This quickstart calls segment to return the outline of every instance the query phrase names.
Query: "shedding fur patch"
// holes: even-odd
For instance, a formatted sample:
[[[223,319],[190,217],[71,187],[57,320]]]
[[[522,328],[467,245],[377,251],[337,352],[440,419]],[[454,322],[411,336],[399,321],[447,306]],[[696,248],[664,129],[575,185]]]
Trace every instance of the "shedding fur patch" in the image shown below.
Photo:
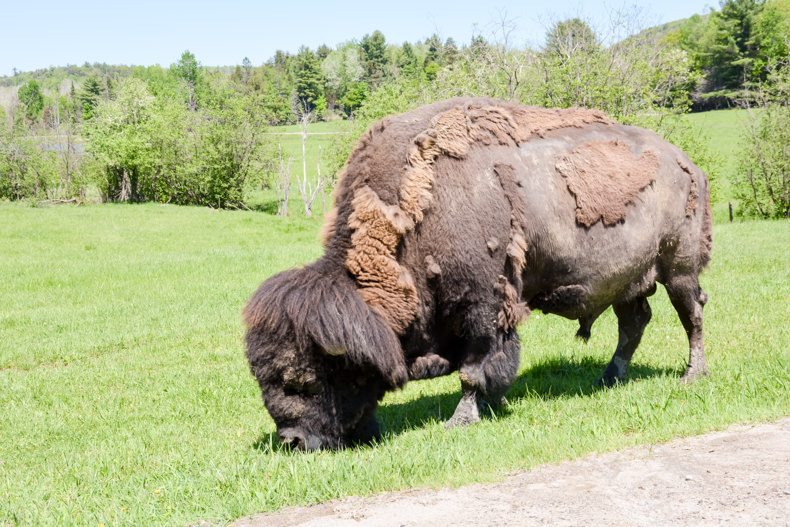
[[[506,251],[512,267],[512,271],[515,276],[520,276],[524,270],[526,263],[526,257],[527,245],[525,232],[526,228],[526,205],[519,189],[520,185],[516,178],[514,166],[507,164],[495,164],[494,169],[511,209],[509,241]]]
[[[658,158],[654,152],[645,150],[639,158],[633,156],[628,145],[619,141],[602,141],[588,143],[576,149],[569,155],[561,157],[556,166],[556,170],[564,177],[569,190],[576,200],[576,221],[588,227],[600,220],[606,225],[613,225],[625,219],[628,205],[635,202],[639,193],[654,181],[658,167]]]
[[[497,316],[497,325],[505,330],[505,332],[509,332],[514,328],[529,315],[530,311],[525,302],[520,302],[520,296],[519,292],[509,279],[504,276],[500,275],[496,289],[501,291],[504,299],[502,307]]]
[[[497,176],[505,196],[510,206],[510,225],[509,240],[506,251],[508,265],[506,269],[507,277],[500,275],[497,289],[503,294],[503,303],[502,310],[498,313],[497,324],[507,332],[513,329],[531,313],[525,302],[520,301],[520,292],[522,288],[521,274],[525,270],[527,245],[525,232],[526,228],[526,204],[519,189],[520,185],[516,177],[515,170],[512,165],[499,163],[494,165],[494,172]]]
[[[686,207],[686,217],[691,218],[696,212],[699,195],[699,191],[696,179],[694,177],[691,168],[681,159],[677,159],[677,162],[681,169],[688,175],[691,182]]]
[[[402,333],[413,319],[416,312],[418,299],[415,285],[410,273],[397,262],[396,257],[397,246],[403,234],[414,227],[414,221],[399,206],[385,204],[369,186],[365,185],[356,190],[352,202],[352,212],[348,224],[352,230],[351,241],[353,249],[348,252],[346,266],[355,277],[360,287],[359,292],[364,300],[382,314],[396,332]]]
[[[406,163],[402,170],[398,190],[398,204],[384,203],[369,184],[358,187],[354,193],[348,224],[351,230],[351,247],[347,252],[346,266],[356,279],[361,297],[382,315],[397,333],[403,334],[416,316],[419,298],[412,276],[397,260],[397,248],[403,235],[420,223],[431,204],[435,161],[441,154],[463,160],[474,144],[516,145],[533,137],[541,137],[551,130],[567,127],[578,127],[592,123],[611,123],[602,112],[584,109],[544,110],[503,103],[496,105],[465,104],[434,116],[428,128],[416,136],[408,146]],[[507,251],[514,271],[519,275],[524,266],[526,248],[523,220],[523,204],[514,203],[510,187],[516,183],[511,173],[510,182],[503,184],[514,214],[511,220],[511,233]],[[511,328],[529,311],[516,298],[503,312],[503,324]],[[355,149],[358,153],[370,146],[376,133],[384,125],[377,125],[365,134]],[[335,231],[336,216],[327,218],[324,233],[327,240]]]

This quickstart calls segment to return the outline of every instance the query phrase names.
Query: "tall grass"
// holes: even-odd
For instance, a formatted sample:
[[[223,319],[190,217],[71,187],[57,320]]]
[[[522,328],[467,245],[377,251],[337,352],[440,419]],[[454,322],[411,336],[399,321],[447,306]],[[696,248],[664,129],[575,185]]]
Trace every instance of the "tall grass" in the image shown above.
[[[116,205],[46,209],[0,204],[0,525],[184,525],[203,520],[219,523],[250,513],[353,494],[364,494],[419,485],[449,485],[492,480],[515,469],[724,427],[731,423],[768,420],[790,413],[790,269],[786,257],[790,234],[786,221],[716,225],[713,264],[702,280],[711,300],[706,308],[706,343],[712,376],[687,388],[677,383],[688,355],[685,334],[662,290],[651,299],[654,314],[632,368],[629,383],[607,391],[589,388],[611,355],[616,339],[616,322],[609,312],[597,323],[587,346],[574,339],[575,323],[535,312],[522,329],[522,365],[505,410],[472,427],[447,431],[441,428],[459,398],[458,376],[415,382],[385,398],[378,413],[386,436],[376,445],[337,452],[294,453],[281,449],[245,361],[240,310],[251,293],[266,276],[319,257],[318,220],[273,217],[259,213],[152,205]]]

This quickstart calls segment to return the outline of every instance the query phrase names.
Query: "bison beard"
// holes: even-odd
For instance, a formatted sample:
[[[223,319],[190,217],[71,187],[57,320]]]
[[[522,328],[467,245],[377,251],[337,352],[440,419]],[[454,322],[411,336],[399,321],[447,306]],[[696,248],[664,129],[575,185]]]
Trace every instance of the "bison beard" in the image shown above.
[[[479,421],[481,408],[498,406],[516,375],[519,359],[517,325],[533,308],[581,321],[578,335],[586,339],[596,318],[611,305],[618,319],[620,337],[613,358],[597,383],[609,386],[625,379],[627,367],[652,314],[647,299],[663,283],[689,338],[689,361],[683,382],[707,373],[702,340],[702,309],[707,298],[697,278],[709,261],[712,242],[707,178],[684,154],[649,131],[612,123],[602,113],[588,110],[542,110],[491,99],[451,99],[383,120],[365,133],[350,156],[335,194],[336,209],[326,217],[324,257],[307,267],[278,274],[262,284],[245,309],[247,357],[281,441],[301,449],[337,448],[378,437],[375,409],[386,391],[403,386],[407,381],[459,372],[462,396],[448,427]]]

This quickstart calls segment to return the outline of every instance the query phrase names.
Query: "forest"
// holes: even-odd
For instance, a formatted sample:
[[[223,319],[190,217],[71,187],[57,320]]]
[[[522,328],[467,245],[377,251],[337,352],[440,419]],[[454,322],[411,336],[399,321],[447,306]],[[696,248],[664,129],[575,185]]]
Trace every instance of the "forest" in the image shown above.
[[[308,183],[306,167],[296,185],[304,198],[329,189],[357,137],[376,119],[451,96],[491,96],[542,107],[585,107],[602,109],[619,122],[649,127],[687,151],[710,176],[715,200],[735,202],[739,216],[786,217],[790,216],[790,0],[723,0],[718,9],[664,26],[646,29],[636,27],[634,13],[618,12],[602,30],[577,17],[554,22],[537,50],[513,45],[514,23],[504,19],[490,35],[477,35],[467,44],[433,35],[419,42],[390,43],[379,30],[331,47],[301,48],[294,54],[280,50],[264,64],[255,66],[246,57],[236,66],[207,66],[187,50],[169,66],[112,66],[103,64],[57,67],[0,78],[0,200],[59,201],[100,200],[204,205],[219,208],[248,208],[250,192],[269,189],[280,203],[291,193],[291,172],[272,132],[287,124],[298,124],[302,133],[313,122],[346,123],[349,133],[337,134],[321,160],[315,180]],[[719,180],[719,162],[704,142],[704,132],[682,118],[686,113],[733,107],[750,109],[741,140],[737,174],[726,185]]]

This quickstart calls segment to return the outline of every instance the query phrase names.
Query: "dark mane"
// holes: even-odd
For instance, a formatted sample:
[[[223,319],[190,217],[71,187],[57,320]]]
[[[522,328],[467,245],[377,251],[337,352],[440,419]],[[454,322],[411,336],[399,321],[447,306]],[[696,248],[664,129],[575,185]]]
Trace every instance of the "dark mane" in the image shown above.
[[[347,354],[348,359],[354,363],[370,365],[382,372],[388,385],[394,388],[404,385],[408,379],[399,340],[390,327],[357,294],[354,283],[342,269],[335,269],[322,260],[304,268],[285,271],[265,281],[252,296],[243,313],[244,320],[249,329],[248,337],[264,332],[273,340],[292,339],[300,350],[307,350],[314,344],[330,355]],[[248,350],[259,349],[248,345]]]

